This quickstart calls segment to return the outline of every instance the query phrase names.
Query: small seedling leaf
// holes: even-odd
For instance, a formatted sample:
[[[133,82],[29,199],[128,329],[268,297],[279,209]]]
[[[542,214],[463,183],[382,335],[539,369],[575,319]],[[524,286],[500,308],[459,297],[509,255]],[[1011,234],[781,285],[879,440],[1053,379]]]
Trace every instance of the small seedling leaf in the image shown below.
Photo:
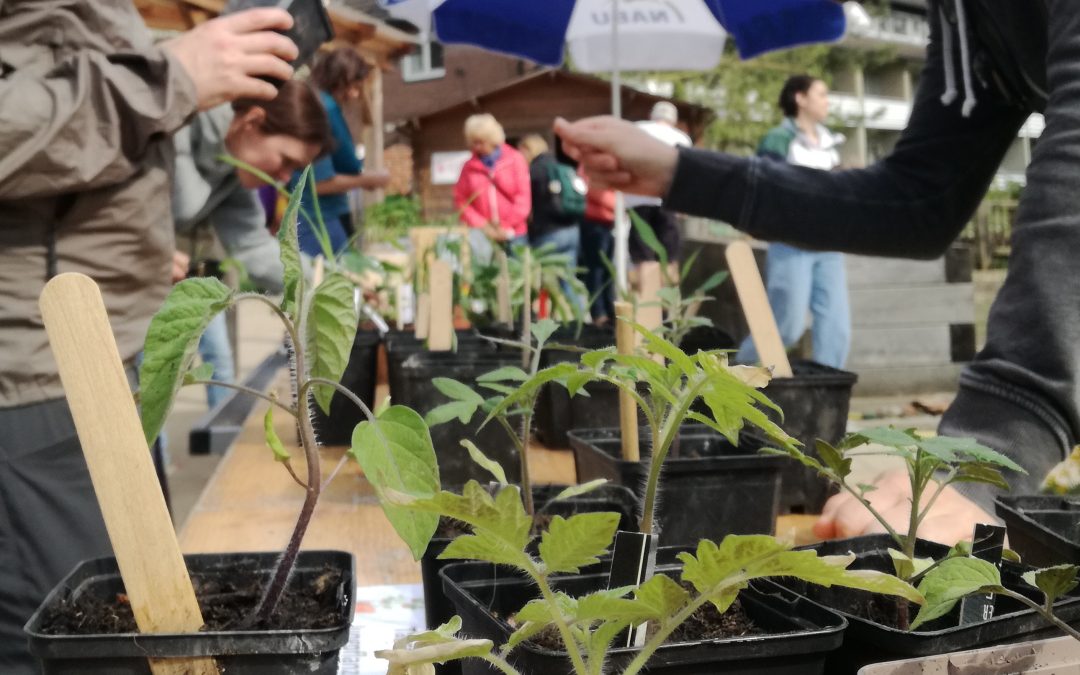
[[[538,348],[542,348],[547,341],[555,332],[560,327],[558,323],[550,319],[542,319],[530,325],[532,335],[538,344]]]
[[[233,292],[214,277],[185,279],[175,285],[162,306],[152,319],[147,333],[142,364],[139,371],[141,417],[144,434],[148,444],[152,444],[159,434],[183,379],[196,355],[199,339],[212,319],[232,303]]]
[[[1051,603],[1076,588],[1078,584],[1077,575],[1080,567],[1069,564],[1065,564],[1036,570],[1025,573],[1022,577],[1025,582],[1040,589]]]
[[[282,218],[278,236],[280,256],[284,271],[283,283],[284,287],[282,308],[291,319],[298,320],[296,309],[301,300],[303,273],[299,248],[297,219],[304,192],[313,169],[309,165],[301,174],[289,199]]]
[[[815,443],[816,450],[823,463],[827,466],[842,480],[850,474],[851,470],[852,460],[844,456],[840,451],[830,444],[822,439],[818,439]]]
[[[291,455],[285,448],[280,438],[274,429],[273,410],[273,406],[269,406],[264,417],[264,435],[267,446],[272,450],[275,460],[283,463],[287,462],[291,459]]]
[[[451,378],[437,377],[432,380],[432,383],[438,391],[450,398],[455,400],[474,404],[479,407],[483,402],[483,398],[467,385]]]
[[[539,547],[540,556],[549,573],[566,572],[577,572],[582,567],[599,562],[598,556],[605,552],[613,539],[620,519],[619,514],[599,512],[574,515],[567,519],[555,515],[547,530],[543,533]]]
[[[689,593],[681,586],[669,577],[662,574],[657,574],[639,587],[634,595],[634,601],[641,609],[644,616],[635,622],[639,624],[641,620],[650,619],[659,621],[668,619],[673,616],[685,606],[690,598]]]
[[[508,484],[505,473],[501,465],[487,457],[473,442],[467,439],[461,439],[460,444],[467,449],[469,455],[473,462],[490,473],[502,487]]]
[[[911,625],[912,630],[925,623],[947,614],[962,597],[973,593],[982,592],[1002,586],[998,568],[990,562],[970,557],[954,557],[941,562],[937,567],[929,571],[919,584],[918,589],[925,598],[925,604],[920,610]]]
[[[358,462],[367,478],[377,490],[391,489],[414,498],[428,497],[438,492],[440,487],[438,464],[428,428],[417,412],[402,406],[391,406],[373,421],[362,422],[354,429],[350,453]],[[386,499],[380,499],[382,508],[395,530],[407,544],[416,560],[421,559],[438,524],[438,514],[422,512],[392,504]]]
[[[518,367],[512,366],[505,366],[484,374],[476,378],[477,383],[504,382],[510,381],[523,382],[529,379],[528,374]]]
[[[425,423],[430,427],[435,426],[449,422],[455,419],[459,420],[463,424],[468,424],[477,410],[477,406],[473,403],[461,401],[452,401],[452,402],[440,405],[428,412],[424,419]]]
[[[190,385],[196,382],[209,380],[212,376],[214,368],[212,363],[204,362],[198,366],[189,370],[184,376],[183,385]]]
[[[586,494],[608,483],[608,479],[600,478],[589,481],[585,483],[568,487],[557,494],[551,501],[559,501],[568,499]]]

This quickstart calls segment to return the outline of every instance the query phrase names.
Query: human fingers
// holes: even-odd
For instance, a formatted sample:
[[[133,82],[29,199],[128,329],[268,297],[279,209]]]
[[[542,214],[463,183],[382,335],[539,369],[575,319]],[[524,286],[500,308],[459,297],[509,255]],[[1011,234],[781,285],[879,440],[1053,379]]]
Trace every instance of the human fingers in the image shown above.
[[[267,54],[249,54],[242,57],[239,64],[241,72],[248,77],[271,77],[280,80],[289,80],[295,71],[290,64],[275,56]]]
[[[236,33],[247,33],[259,31],[288,30],[293,26],[293,19],[290,13],[283,9],[275,7],[259,7],[221,16],[217,19],[223,26]]]
[[[284,35],[270,31],[262,31],[254,33],[244,34],[235,36],[238,48],[242,51],[249,54],[271,54],[289,63],[299,57],[299,49],[292,40]]]

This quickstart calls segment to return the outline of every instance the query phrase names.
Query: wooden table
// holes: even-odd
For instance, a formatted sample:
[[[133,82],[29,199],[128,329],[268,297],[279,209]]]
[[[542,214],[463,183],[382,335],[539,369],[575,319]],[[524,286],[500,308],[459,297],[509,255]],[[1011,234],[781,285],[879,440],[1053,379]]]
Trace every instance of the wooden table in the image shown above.
[[[180,532],[181,547],[186,553],[281,550],[285,547],[302,504],[303,491],[274,460],[263,439],[262,422],[266,404],[256,406],[236,443],[227,451]],[[383,514],[373,490],[354,461],[349,459],[322,495],[304,542],[304,549],[335,549],[351,551],[356,558],[358,586],[420,582],[420,569]],[[536,484],[568,484],[576,482],[573,453],[534,445],[529,467]],[[814,516],[781,516],[777,524],[777,534],[800,544],[813,540],[809,532]],[[323,449],[323,477],[328,477],[345,454],[345,448]],[[276,430],[287,446],[297,438],[290,418],[283,414],[276,418]],[[307,474],[302,452],[296,447],[291,449],[294,468],[299,476]]]

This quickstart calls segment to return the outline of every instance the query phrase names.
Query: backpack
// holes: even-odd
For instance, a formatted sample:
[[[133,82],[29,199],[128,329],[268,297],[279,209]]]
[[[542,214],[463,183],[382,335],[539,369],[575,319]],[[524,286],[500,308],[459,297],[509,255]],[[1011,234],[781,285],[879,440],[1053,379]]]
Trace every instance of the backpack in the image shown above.
[[[578,222],[585,214],[587,187],[584,180],[580,177],[572,167],[552,160],[548,165],[547,170],[548,176],[547,187],[552,218],[568,224]]]

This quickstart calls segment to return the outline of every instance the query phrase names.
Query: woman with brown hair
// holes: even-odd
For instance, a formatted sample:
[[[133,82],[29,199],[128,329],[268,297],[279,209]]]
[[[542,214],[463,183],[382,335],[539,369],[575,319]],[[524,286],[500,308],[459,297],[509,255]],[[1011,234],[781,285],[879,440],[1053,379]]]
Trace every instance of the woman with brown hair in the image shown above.
[[[390,180],[386,173],[362,173],[364,163],[358,156],[353,138],[342,112],[342,108],[363,97],[363,84],[372,68],[353,48],[342,47],[321,56],[314,65],[309,80],[316,89],[328,117],[333,143],[331,151],[317,161],[313,168],[314,193],[318,195],[320,208],[334,251],[340,252],[354,232],[347,193],[356,189],[377,189],[385,187]],[[309,223],[302,216],[299,231],[301,250],[310,255],[318,255],[322,250]],[[312,214],[310,193],[307,189],[304,200],[307,211]]]

